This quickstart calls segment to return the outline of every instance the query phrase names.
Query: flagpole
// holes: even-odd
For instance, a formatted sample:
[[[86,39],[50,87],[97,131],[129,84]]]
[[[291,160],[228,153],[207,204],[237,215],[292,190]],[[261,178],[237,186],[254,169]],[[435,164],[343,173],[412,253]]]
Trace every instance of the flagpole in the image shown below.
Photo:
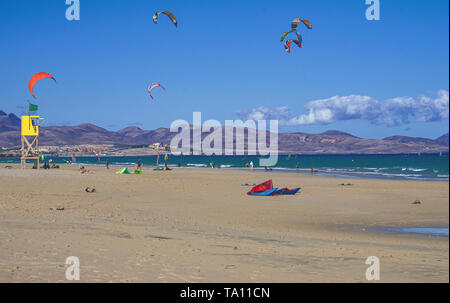
[[[30,119],[31,114],[30,109],[30,106],[31,102],[30,104],[29,100],[26,101],[29,103],[28,109],[29,109],[28,111],[29,115],[28,113],[29,119],[29,130],[31,127],[31,117]]]

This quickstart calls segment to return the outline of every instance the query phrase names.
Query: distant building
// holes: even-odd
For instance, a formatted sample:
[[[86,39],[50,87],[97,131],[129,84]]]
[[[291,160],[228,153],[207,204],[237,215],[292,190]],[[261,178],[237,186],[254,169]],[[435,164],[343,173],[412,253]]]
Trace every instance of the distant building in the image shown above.
[[[151,145],[150,143],[149,148],[156,150],[165,151],[170,150],[170,146],[168,145],[164,145],[161,143],[157,142],[152,144]]]

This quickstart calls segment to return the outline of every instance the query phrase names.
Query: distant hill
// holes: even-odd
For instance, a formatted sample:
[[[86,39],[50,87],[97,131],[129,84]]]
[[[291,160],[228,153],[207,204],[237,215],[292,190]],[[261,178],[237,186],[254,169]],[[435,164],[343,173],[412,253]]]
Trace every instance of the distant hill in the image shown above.
[[[391,136],[383,139],[384,140],[392,141],[401,143],[414,144],[419,144],[423,145],[430,144],[435,144],[437,143],[436,140],[418,137],[398,136]]]
[[[382,139],[367,139],[359,138],[347,133],[335,131],[329,131],[319,134],[295,133],[279,133],[279,148],[280,152],[304,153],[315,154],[319,153],[326,154],[380,154],[403,153],[419,153],[417,152],[427,153],[448,152],[448,146],[444,146],[432,139],[395,136]]]
[[[449,133],[448,133],[446,134],[445,134],[437,138],[435,141],[439,142],[440,144],[448,146],[449,144]]]
[[[419,138],[403,136],[393,136],[382,139],[369,139],[359,138],[347,133],[335,130],[331,130],[318,134],[311,134],[299,132],[289,133],[279,133],[278,138],[279,152],[284,153],[323,154],[344,154],[391,153],[448,152],[448,133],[436,139]],[[40,145],[51,145],[55,146],[68,145],[99,144],[134,145],[142,145],[156,143],[169,144],[175,134],[170,132],[168,128],[160,128],[153,130],[144,130],[138,127],[128,127],[118,131],[110,131],[92,124],[82,124],[77,126],[49,126],[40,128]],[[11,148],[20,146],[20,119],[15,115],[0,111],[0,147]],[[203,133],[202,137],[208,135]]]
[[[327,131],[320,134],[320,135],[337,136],[347,136],[355,138],[359,138],[357,137],[356,137],[348,133],[336,130],[329,130]]]
[[[0,133],[3,132],[12,131],[16,131],[20,130],[20,120],[16,115],[12,113],[8,115],[4,112],[0,110]]]

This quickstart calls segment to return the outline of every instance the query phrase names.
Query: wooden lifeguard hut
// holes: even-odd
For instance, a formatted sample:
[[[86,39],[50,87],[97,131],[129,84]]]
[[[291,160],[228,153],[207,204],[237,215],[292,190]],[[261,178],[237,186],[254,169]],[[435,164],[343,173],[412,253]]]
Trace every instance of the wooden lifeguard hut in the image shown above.
[[[39,148],[39,125],[43,119],[38,116],[22,116],[21,119],[21,164],[22,168],[25,168],[27,159],[33,159],[36,167],[39,169],[40,165],[39,161],[40,157]]]

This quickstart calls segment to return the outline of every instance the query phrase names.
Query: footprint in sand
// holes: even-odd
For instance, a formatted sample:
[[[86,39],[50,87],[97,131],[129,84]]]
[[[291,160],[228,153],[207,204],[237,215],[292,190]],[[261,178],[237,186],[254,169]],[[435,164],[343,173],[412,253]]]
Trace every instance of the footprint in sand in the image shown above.
[[[234,269],[237,267],[235,265],[231,264],[227,265],[226,266],[225,264],[224,269]]]

